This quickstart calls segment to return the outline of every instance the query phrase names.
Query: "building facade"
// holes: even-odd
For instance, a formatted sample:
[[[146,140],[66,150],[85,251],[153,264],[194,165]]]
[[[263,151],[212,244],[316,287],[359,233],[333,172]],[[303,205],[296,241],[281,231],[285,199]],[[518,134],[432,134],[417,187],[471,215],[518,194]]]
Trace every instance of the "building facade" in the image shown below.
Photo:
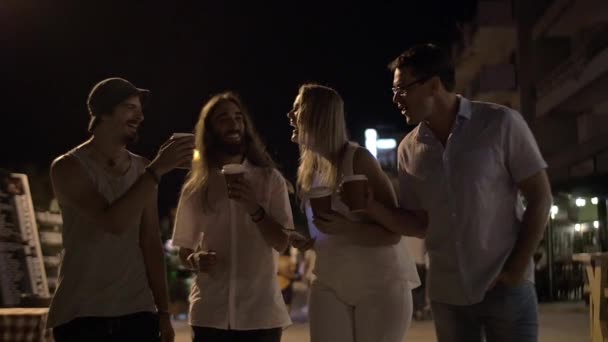
[[[584,278],[580,266],[571,262],[573,252],[608,251],[608,237],[606,207],[608,190],[608,0],[479,0],[476,19],[461,26],[461,39],[454,47],[457,70],[457,91],[472,99],[500,103],[520,111],[529,123],[548,165],[548,172],[554,193],[554,203],[549,227],[539,254],[547,253],[547,262],[539,262],[540,268],[546,266],[537,282],[538,286],[546,286],[547,297],[555,300],[581,298]]]

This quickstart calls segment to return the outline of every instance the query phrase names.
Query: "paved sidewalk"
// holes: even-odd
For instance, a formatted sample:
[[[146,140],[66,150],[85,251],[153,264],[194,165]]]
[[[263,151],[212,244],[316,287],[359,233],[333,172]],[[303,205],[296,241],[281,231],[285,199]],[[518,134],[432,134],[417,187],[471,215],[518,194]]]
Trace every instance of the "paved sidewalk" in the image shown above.
[[[540,305],[540,342],[578,342],[589,341],[588,324],[588,313],[587,309],[581,301],[576,303],[553,303]],[[406,342],[428,342],[435,341],[435,335],[432,321],[413,321],[406,337]],[[306,322],[299,322],[303,319],[294,314],[297,321],[294,325],[285,330],[282,340],[284,342],[309,342],[308,325]],[[176,336],[176,342],[183,342],[190,341],[190,329],[184,321],[175,322]]]

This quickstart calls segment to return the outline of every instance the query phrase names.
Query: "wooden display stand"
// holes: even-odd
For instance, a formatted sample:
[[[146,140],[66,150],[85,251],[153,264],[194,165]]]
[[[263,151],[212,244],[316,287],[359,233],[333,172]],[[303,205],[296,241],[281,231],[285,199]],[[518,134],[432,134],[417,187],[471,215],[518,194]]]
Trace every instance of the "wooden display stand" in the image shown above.
[[[608,253],[581,253],[573,255],[573,261],[582,262],[585,266],[589,284],[590,294],[589,307],[590,305],[590,333],[592,342],[608,342],[608,280]]]

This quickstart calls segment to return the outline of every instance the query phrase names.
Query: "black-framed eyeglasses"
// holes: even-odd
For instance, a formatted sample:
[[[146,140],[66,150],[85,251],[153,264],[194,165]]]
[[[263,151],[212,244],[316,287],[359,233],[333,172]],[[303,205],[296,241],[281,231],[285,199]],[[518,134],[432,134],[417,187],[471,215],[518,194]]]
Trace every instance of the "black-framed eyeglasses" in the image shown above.
[[[410,88],[415,85],[420,83],[424,83],[432,77],[423,77],[409,83],[404,86],[393,87],[392,90],[393,94],[399,96],[403,97],[407,96],[409,89]]]

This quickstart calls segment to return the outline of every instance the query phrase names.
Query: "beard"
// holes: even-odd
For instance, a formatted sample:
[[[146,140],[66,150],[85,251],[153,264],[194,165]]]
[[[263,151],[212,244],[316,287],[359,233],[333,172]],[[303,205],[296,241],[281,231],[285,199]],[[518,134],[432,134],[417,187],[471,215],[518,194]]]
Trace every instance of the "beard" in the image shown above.
[[[129,145],[135,143],[139,140],[139,136],[138,132],[136,132],[132,134],[124,135],[122,138],[122,140],[125,145]]]
[[[228,143],[222,142],[220,141],[216,146],[219,150],[219,152],[230,156],[236,156],[240,155],[244,153],[246,149],[246,145],[244,141],[242,141],[239,143]]]
[[[217,134],[211,130],[212,142],[213,140],[212,146],[212,150],[214,150],[217,155],[222,154],[227,155],[232,157],[244,154],[246,150],[248,145],[246,141],[247,140],[244,135],[239,143],[226,142]]]

